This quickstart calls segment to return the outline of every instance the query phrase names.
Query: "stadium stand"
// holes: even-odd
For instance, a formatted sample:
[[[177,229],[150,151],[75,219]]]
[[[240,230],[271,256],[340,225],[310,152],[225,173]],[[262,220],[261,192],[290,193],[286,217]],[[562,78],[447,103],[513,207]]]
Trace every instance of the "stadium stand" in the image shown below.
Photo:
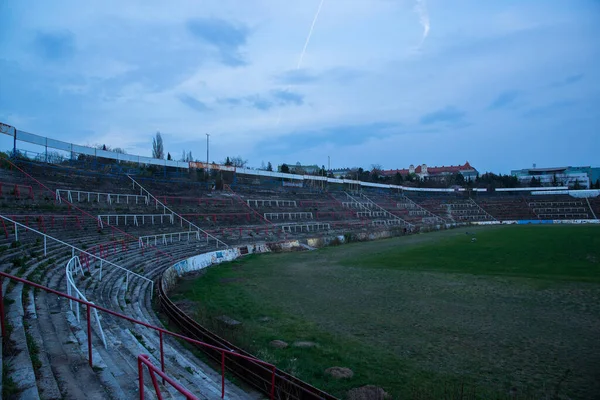
[[[153,308],[156,283],[166,269],[182,259],[236,245],[270,242],[327,235],[395,229],[401,234],[453,224],[523,220],[595,218],[600,212],[600,198],[578,199],[563,195],[486,194],[469,197],[468,193],[407,192],[373,189],[352,192],[343,187],[308,187],[264,185],[246,182],[214,190],[209,185],[181,175],[169,180],[154,176],[128,176],[116,167],[109,172],[31,162],[3,163],[0,171],[0,271],[38,283],[52,289],[73,294],[136,320],[159,327],[164,324]],[[149,361],[159,367],[163,361],[169,377],[201,398],[221,398],[221,375],[178,340],[160,335],[153,329],[107,313],[86,314],[84,306],[78,320],[73,302],[9,279],[2,279],[2,288],[9,327],[4,349],[11,357],[6,373],[20,388],[19,398],[130,398],[139,396],[137,356],[142,353],[149,354]],[[225,385],[227,398],[262,398],[258,391],[239,389],[228,380]],[[92,333],[93,365],[89,365],[86,327],[88,316]],[[171,386],[158,383],[166,398],[180,398],[179,392]],[[145,372],[146,397],[152,398],[154,390],[151,377]],[[319,393],[307,398],[328,398],[326,394]],[[278,379],[293,379],[278,371]]]
[[[410,193],[405,196],[410,199],[421,207],[427,210],[433,214],[439,216],[445,220],[454,223],[460,223],[480,221],[492,221],[496,219],[471,198],[463,194],[455,194],[451,193],[447,194],[416,194]]]
[[[586,199],[576,199],[560,195],[558,196],[548,195],[546,196],[532,196],[527,199],[527,203],[529,207],[536,216],[541,219],[550,219],[554,220],[559,219],[588,219],[592,218],[592,212]]]
[[[500,221],[519,220],[534,220],[539,218],[528,205],[527,201],[524,196],[520,195],[489,195],[485,196],[481,195],[476,199],[477,203],[488,213],[496,219]]]
[[[12,285],[4,279],[3,292],[11,303],[7,314],[12,330],[10,337],[15,344],[14,351],[18,352],[12,364],[19,367],[11,369],[11,377],[22,387],[21,398],[60,398],[57,388],[68,387],[69,394],[75,398],[85,398],[93,394],[99,397],[130,398],[136,396],[138,371],[134,361],[140,353],[156,353],[159,346],[157,335],[117,318],[102,316],[102,323],[107,341],[107,348],[99,340],[98,326],[94,325],[94,367],[89,368],[85,355],[85,336],[80,325],[73,320],[66,319],[68,302],[42,292],[33,297],[33,290],[25,296],[26,287],[21,284]],[[143,225],[122,233],[113,230],[109,235],[99,228],[91,215],[98,212],[99,203],[80,203],[80,210],[89,212],[90,216],[81,216],[80,224],[45,226],[47,237],[20,226],[14,231],[9,221],[5,220],[4,249],[2,271],[37,281],[50,288],[63,289],[66,284],[65,266],[74,253],[68,248],[53,240],[52,235],[76,244],[78,248],[100,253],[104,261],[104,272],[97,261],[83,263],[87,273],[77,275],[75,285],[88,297],[134,318],[160,325],[160,321],[152,311],[150,283],[177,258],[186,257],[214,249],[214,245],[199,244],[182,246],[161,255],[149,248],[139,248],[136,242],[125,240],[132,235],[154,230]],[[220,396],[221,375],[214,372],[175,341],[165,340],[165,363],[170,372],[186,387],[210,398]],[[52,212],[56,208],[68,215],[67,222],[78,212],[64,202],[52,204],[52,197],[45,197],[37,219],[49,219],[43,211],[52,205]],[[31,199],[17,199],[9,206],[17,215],[32,208]],[[45,359],[38,370],[31,365],[31,340],[36,340],[37,356],[42,354]],[[226,385],[228,398],[249,398],[248,394],[230,384]],[[148,205],[121,205],[125,213],[142,213]],[[107,268],[109,261],[136,268],[127,273],[117,268]],[[85,181],[76,179],[71,175],[72,186],[87,189]],[[34,339],[26,339],[25,328],[37,333]],[[137,273],[145,275],[147,279],[134,279]],[[100,206],[104,211],[112,205],[107,202]],[[161,365],[154,354],[151,361],[156,365]],[[36,383],[36,376],[45,377]],[[152,251],[153,257],[143,256]],[[47,254],[42,258],[44,246]]]

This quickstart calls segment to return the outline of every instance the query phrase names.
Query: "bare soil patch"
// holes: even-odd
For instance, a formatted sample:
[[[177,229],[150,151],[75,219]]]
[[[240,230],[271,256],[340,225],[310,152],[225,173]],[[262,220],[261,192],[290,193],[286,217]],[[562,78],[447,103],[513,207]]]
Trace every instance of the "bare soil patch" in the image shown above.
[[[270,342],[270,344],[272,347],[281,349],[286,348],[288,347],[288,343],[284,341],[280,340],[274,340]]]
[[[345,367],[331,367],[325,370],[325,374],[330,376],[336,379],[348,379],[353,377],[354,376],[354,372],[350,369]]]
[[[317,345],[316,343],[309,341],[297,341],[292,344],[293,347],[302,348],[309,348],[316,347]]]
[[[353,389],[348,392],[348,400],[386,400],[391,398],[382,388],[372,385],[368,385]]]

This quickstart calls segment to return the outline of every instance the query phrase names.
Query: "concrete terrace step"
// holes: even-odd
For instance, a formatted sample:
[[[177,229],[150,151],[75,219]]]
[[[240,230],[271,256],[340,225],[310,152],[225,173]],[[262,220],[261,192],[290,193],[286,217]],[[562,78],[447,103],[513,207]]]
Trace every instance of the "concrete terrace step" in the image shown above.
[[[79,398],[78,389],[74,382],[81,382],[80,379],[94,380],[95,398],[131,398],[136,396],[137,386],[130,384],[136,380],[130,377],[128,390],[122,387],[114,376],[107,369],[108,364],[101,355],[102,344],[96,331],[92,334],[94,353],[94,369],[89,368],[87,356],[87,334],[85,330],[85,306],[81,310],[81,323],[77,322],[73,313],[69,310],[68,301],[49,294],[42,293],[38,301],[38,307],[44,311],[45,319],[41,319],[42,312],[38,312],[41,321],[45,322],[45,330],[60,332],[73,332],[69,340],[62,342],[55,341],[47,343],[46,349],[52,356],[52,364],[59,379],[59,383],[63,392],[68,394],[69,398]],[[45,283],[50,286],[61,287],[66,285],[64,266],[57,273],[49,275],[49,280]],[[74,360],[79,367],[75,369],[69,367],[73,362],[69,360]],[[95,327],[95,319],[91,325]],[[59,333],[56,338],[60,337]]]
[[[102,293],[108,293],[109,301],[110,303],[126,307],[130,307],[124,299],[131,294],[125,294],[125,293],[122,287],[123,283],[123,276],[116,270],[109,272],[103,278],[102,283],[104,287]],[[135,362],[135,357],[142,349],[137,345],[128,340],[127,343],[128,352],[132,355],[131,359]],[[62,287],[64,285],[61,282],[63,279],[64,272],[59,275],[57,273],[58,280],[48,283],[52,286]],[[191,368],[189,364],[179,366],[180,371],[179,375],[189,374],[186,367]],[[141,256],[132,254],[125,258],[130,259],[134,262],[138,262],[135,260]],[[150,343],[155,343],[157,348],[159,344],[156,344],[157,338],[153,339],[150,337],[146,339]],[[189,255],[198,253],[198,251],[194,251],[194,249],[188,249]],[[187,384],[189,384],[195,380],[189,376]],[[145,289],[146,296],[149,298],[148,291]],[[134,373],[136,369],[132,369],[129,373]],[[176,356],[177,352],[174,356],[177,360],[181,358]],[[109,360],[104,362],[109,365]],[[88,277],[87,282],[92,281]],[[103,351],[99,349],[99,353],[103,353]],[[119,375],[119,373],[115,371],[115,375]],[[131,374],[121,374],[126,376]],[[218,375],[216,381],[219,382]],[[219,389],[214,389],[220,393]],[[166,266],[171,265],[168,262]],[[127,380],[131,380],[129,376]],[[103,358],[107,359],[105,355]]]
[[[14,352],[12,356],[5,362],[11,366],[9,375],[12,379],[20,387],[20,392],[17,396],[18,399],[37,399],[39,396],[34,369],[28,347],[28,343],[23,322],[24,320],[24,311],[22,301],[22,284],[18,282],[15,287],[6,297],[11,302],[6,315],[7,321],[12,327],[12,333],[10,333],[10,338]]]
[[[173,371],[173,373],[188,389],[192,389],[196,385],[197,387],[198,376],[202,377],[202,385],[196,389],[201,393],[213,394],[220,395],[220,377],[218,374],[212,378],[212,383],[206,384],[210,376],[192,366],[197,364],[197,360],[193,362],[187,361],[187,358],[181,354],[182,348],[178,346],[176,350],[172,350],[169,344],[169,340],[165,340],[165,352],[167,356],[166,362],[168,371]],[[113,279],[118,283],[113,283],[107,279],[104,284],[106,288],[98,290],[108,291],[111,303],[119,302],[121,307],[123,307],[128,315],[136,316],[147,321],[148,311],[142,311],[142,306],[146,303],[142,300],[127,302],[123,303],[123,296],[119,295],[116,297],[111,288],[120,286],[118,277]],[[136,331],[135,338],[139,339],[139,343],[144,343],[147,350],[152,349],[156,351],[159,347],[158,335],[143,328],[134,328],[130,327],[124,329]],[[134,293],[139,293],[148,304],[150,296],[147,287],[140,287],[138,291],[137,288]],[[134,352],[139,351],[139,344],[131,344],[131,340],[123,340],[122,343],[129,343],[128,348],[130,352],[132,348]],[[155,274],[159,274],[162,270],[171,264],[168,263],[158,268]],[[147,286],[146,282],[137,280],[133,285]],[[116,325],[121,321],[115,320]],[[169,356],[173,356],[170,362]]]

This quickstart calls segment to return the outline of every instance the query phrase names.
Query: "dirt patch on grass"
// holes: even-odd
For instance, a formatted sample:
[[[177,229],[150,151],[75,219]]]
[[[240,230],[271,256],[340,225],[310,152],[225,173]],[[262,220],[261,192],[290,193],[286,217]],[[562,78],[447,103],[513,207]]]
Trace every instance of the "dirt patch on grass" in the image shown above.
[[[348,379],[353,377],[354,376],[354,372],[350,369],[345,367],[331,367],[325,370],[325,374],[330,376],[336,379]]]
[[[353,389],[348,392],[348,400],[386,400],[391,398],[382,388],[372,385],[367,385],[362,387]]]
[[[238,328],[242,323],[242,322],[230,317],[226,315],[222,315],[215,318],[215,319],[224,325],[230,328]]]
[[[317,346],[317,344],[313,342],[309,341],[297,341],[292,344],[293,347],[302,348],[312,348]]]
[[[270,344],[272,347],[281,349],[286,348],[288,347],[288,343],[284,341],[280,340],[274,340],[270,342]]]

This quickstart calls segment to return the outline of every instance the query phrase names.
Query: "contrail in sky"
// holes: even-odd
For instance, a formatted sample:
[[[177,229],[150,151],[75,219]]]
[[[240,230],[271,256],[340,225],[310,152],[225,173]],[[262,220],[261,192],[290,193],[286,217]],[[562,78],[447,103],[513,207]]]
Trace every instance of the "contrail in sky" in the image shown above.
[[[321,0],[318,8],[316,13],[314,17],[308,34],[302,51],[297,65],[296,70],[300,68],[307,48],[311,38],[313,31],[315,25],[319,15],[324,2],[324,0]]]
[[[428,35],[430,28],[430,23],[429,16],[425,0],[417,0],[414,10],[416,11],[419,16],[420,23],[423,27],[423,35],[419,47],[421,47],[426,39]]]
[[[301,53],[295,70],[300,70],[303,60],[305,54],[311,38],[315,25],[317,21],[323,5],[324,1],[325,0],[321,0],[316,13],[314,17],[309,31],[307,36]],[[278,126],[281,120],[281,110],[280,108],[276,126]],[[289,84],[284,90],[287,91],[289,88]]]

